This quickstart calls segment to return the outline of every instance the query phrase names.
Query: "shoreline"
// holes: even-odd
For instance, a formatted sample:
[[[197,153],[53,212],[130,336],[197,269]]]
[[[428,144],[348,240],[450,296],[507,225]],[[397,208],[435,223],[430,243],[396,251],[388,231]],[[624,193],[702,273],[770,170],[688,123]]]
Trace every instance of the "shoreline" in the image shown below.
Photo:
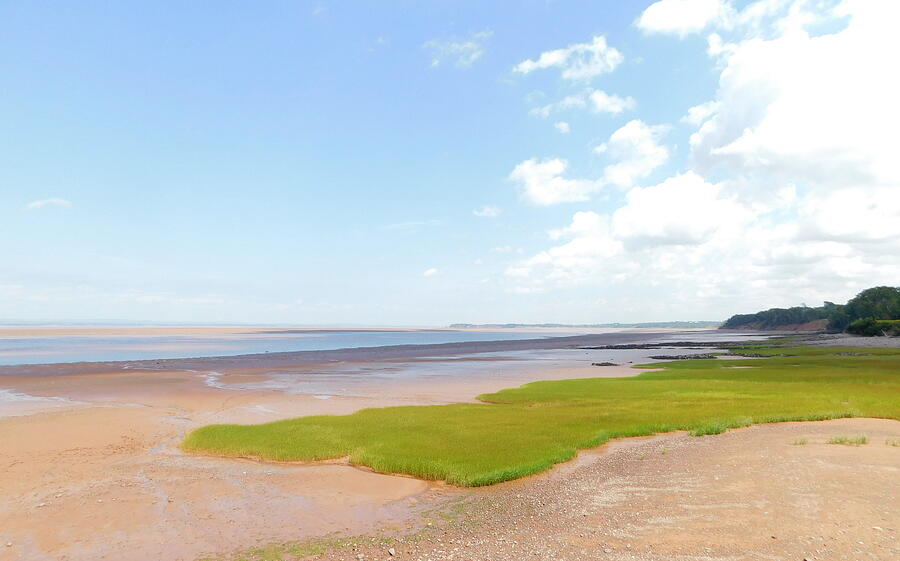
[[[335,362],[362,362],[384,360],[402,360],[436,356],[449,357],[490,353],[563,349],[576,349],[580,347],[628,344],[654,341],[661,338],[719,333],[714,330],[680,330],[676,331],[622,332],[503,340],[354,347],[324,350],[309,350],[182,358],[45,363],[41,364],[0,365],[0,377],[13,375],[18,376],[69,374],[127,369],[134,370],[202,370],[262,368],[277,368],[305,364]],[[778,335],[746,332],[738,335],[742,337],[769,337]]]

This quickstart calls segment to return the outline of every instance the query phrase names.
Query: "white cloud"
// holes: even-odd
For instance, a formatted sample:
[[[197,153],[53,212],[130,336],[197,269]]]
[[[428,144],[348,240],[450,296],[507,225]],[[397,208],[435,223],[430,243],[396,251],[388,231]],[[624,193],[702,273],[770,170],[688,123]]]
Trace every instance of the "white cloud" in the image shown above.
[[[630,187],[637,181],[644,178],[668,160],[669,152],[659,141],[669,128],[662,125],[650,126],[639,120],[633,120],[614,132],[606,143],[596,147],[594,151],[607,155],[614,163],[605,166],[602,180],[564,178],[569,162],[559,158],[541,160],[534,158],[519,163],[510,174],[509,179],[518,183],[525,199],[531,203],[544,206],[567,202],[586,201],[606,184],[614,184],[624,188]]]
[[[612,221],[616,237],[631,246],[650,245],[696,245],[704,243],[721,230],[728,229],[738,235],[743,226],[753,218],[753,212],[735,201],[720,197],[721,187],[707,182],[693,171],[666,179],[658,185],[644,188],[632,188],[627,195],[627,204],[615,211]]]
[[[900,80],[889,69],[895,65],[894,55],[900,44],[892,24],[900,17],[900,2],[866,2],[841,4],[856,10],[845,30],[814,37],[797,28],[768,40],[753,38],[731,44],[722,56],[723,67],[716,99],[718,110],[691,138],[692,153],[699,170],[721,169],[735,175],[752,177],[757,185],[798,182],[814,190],[867,186],[874,187],[900,184],[900,158],[896,157],[895,131],[900,129],[900,112],[895,108],[900,95]]]
[[[714,16],[668,22],[667,31],[679,34],[702,28],[716,29],[709,41],[711,62],[720,73],[718,90],[709,102],[690,108],[681,121],[698,128],[691,138],[691,161],[684,171],[646,188],[633,186],[669,159],[669,151],[660,140],[666,128],[654,129],[640,121],[631,121],[600,147],[600,153],[617,160],[606,167],[599,184],[615,183],[628,188],[624,203],[604,214],[587,210],[576,214],[569,225],[551,231],[549,247],[513,264],[506,270],[510,291],[521,294],[581,288],[591,294],[658,295],[663,288],[674,309],[696,313],[696,309],[732,311],[736,301],[748,311],[769,306],[845,299],[872,285],[895,284],[900,276],[900,165],[894,137],[900,126],[900,81],[891,70],[900,40],[894,29],[900,17],[900,2],[761,0],[737,12],[728,4]],[[659,315],[660,298],[647,298],[646,314]]]
[[[559,101],[531,109],[530,114],[546,118],[553,113],[574,109],[583,109],[587,108],[596,113],[603,113],[618,114],[626,110],[630,110],[636,108],[636,101],[631,97],[623,97],[613,94],[608,94],[604,91],[588,89],[576,94],[568,95]]]
[[[638,294],[659,284],[666,285],[666,294],[693,302],[708,302],[724,293],[747,290],[752,283],[769,279],[790,279],[794,272],[783,255],[781,263],[776,263],[770,249],[796,243],[796,229],[770,228],[751,210],[723,194],[721,186],[712,184],[690,172],[668,179],[653,187],[631,189],[625,205],[608,217],[594,212],[577,212],[568,226],[548,232],[555,245],[508,267],[506,273],[514,292],[535,292],[565,289],[588,284],[598,291],[605,291],[619,285],[627,294]],[[849,265],[849,261],[831,249],[837,259]],[[787,290],[783,280],[780,288]]]
[[[730,248],[739,241],[746,226],[755,216],[753,212],[732,199],[723,197],[719,186],[710,183],[689,171],[648,188],[635,188],[629,191],[626,204],[613,213],[612,218],[590,211],[576,212],[568,226],[548,232],[550,240],[565,242],[543,251],[508,268],[506,274],[528,284],[530,289],[541,289],[560,283],[582,282],[603,274],[602,280],[634,278],[650,268],[645,261],[650,261],[653,268],[664,270],[677,268],[684,263],[675,263],[665,254],[675,251],[696,251],[699,246],[706,246],[691,259],[695,261],[711,248]]]
[[[610,236],[608,218],[593,212],[576,212],[570,225],[562,229],[550,231],[549,235],[552,240],[564,239],[565,243],[541,252],[517,264],[507,268],[506,275],[520,281],[513,291],[521,293],[539,292],[550,286],[581,281],[594,272],[598,264],[622,252],[622,244]]]
[[[517,73],[528,74],[537,70],[556,68],[560,69],[562,78],[569,80],[586,80],[612,71],[623,62],[624,58],[620,51],[608,45],[604,36],[598,35],[593,37],[591,42],[574,44],[564,48],[543,52],[536,60],[528,59],[517,64],[513,69]]]
[[[27,204],[25,208],[31,210],[39,209],[51,206],[64,207],[71,207],[73,203],[68,200],[60,198],[50,198],[46,199],[36,200]]]
[[[595,151],[618,161],[606,167],[604,171],[604,181],[623,187],[630,187],[638,180],[648,176],[651,172],[668,161],[669,150],[660,143],[662,136],[668,131],[668,127],[662,125],[650,126],[639,120],[632,120],[612,134],[608,141],[596,147]]]
[[[432,40],[427,42],[422,46],[432,52],[432,58],[431,67],[437,67],[445,61],[452,58],[454,66],[458,68],[469,68],[484,55],[486,42],[492,37],[494,31],[488,30],[472,33],[467,39],[442,41]]]
[[[572,130],[568,122],[560,121],[555,123],[554,124],[554,128],[562,134],[567,134]]]
[[[611,95],[601,90],[595,90],[590,95],[590,100],[594,111],[599,112],[605,112],[613,114],[619,114],[626,110],[631,110],[635,108],[636,102],[632,97],[620,97],[616,95]]]
[[[837,190],[823,195],[813,194],[801,201],[800,216],[803,236],[813,239],[852,242],[874,242],[900,239],[900,188],[894,187],[873,189],[861,188],[849,188]]]
[[[440,271],[436,268],[428,268],[423,272],[423,276],[426,277],[432,277],[438,275]]]
[[[479,208],[472,211],[473,215],[480,217],[494,218],[500,215],[502,211],[499,207],[488,205]]]
[[[547,118],[551,113],[573,109],[581,109],[587,107],[587,97],[585,93],[580,93],[567,96],[556,102],[537,107],[530,110],[530,114]]]
[[[715,101],[709,101],[689,108],[687,114],[681,118],[681,122],[696,126],[700,126],[704,122],[715,114],[719,107],[719,102]]]
[[[661,0],[647,7],[636,22],[638,27],[646,33],[669,33],[681,36],[700,31],[721,19],[725,17],[728,7],[726,3],[720,0]]]
[[[568,179],[563,176],[568,166],[568,161],[557,158],[541,160],[534,158],[519,163],[510,174],[509,179],[519,184],[524,198],[531,203],[544,206],[566,202],[584,201],[588,199],[590,195],[602,187],[601,182],[582,179]]]

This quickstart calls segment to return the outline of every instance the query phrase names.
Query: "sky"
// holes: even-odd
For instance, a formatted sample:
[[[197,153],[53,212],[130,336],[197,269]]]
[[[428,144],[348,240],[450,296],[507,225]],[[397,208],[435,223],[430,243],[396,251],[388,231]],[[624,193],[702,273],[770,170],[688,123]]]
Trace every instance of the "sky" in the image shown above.
[[[471,1],[85,2],[7,1],[0,8],[0,321],[97,320],[345,325],[444,325],[454,322],[590,323],[717,319],[770,307],[845,301],[866,287],[900,282],[900,121],[898,72],[900,2],[868,0]]]

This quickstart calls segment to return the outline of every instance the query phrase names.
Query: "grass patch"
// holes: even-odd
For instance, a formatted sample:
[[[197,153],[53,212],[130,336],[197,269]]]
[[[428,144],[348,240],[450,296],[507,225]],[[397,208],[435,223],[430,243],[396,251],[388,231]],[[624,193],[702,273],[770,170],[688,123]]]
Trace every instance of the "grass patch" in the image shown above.
[[[864,435],[852,437],[841,435],[830,438],[827,442],[829,444],[843,445],[854,446],[859,446],[864,445],[868,443],[868,438]]]
[[[894,356],[899,352],[897,348],[881,348],[875,347],[871,348],[846,346],[781,346],[747,344],[728,349],[738,355],[745,353],[749,355],[767,357],[810,356]]]
[[[761,359],[689,360],[654,364],[655,369],[631,378],[602,378],[537,382],[479,397],[481,404],[394,407],[362,410],[350,415],[305,417],[258,425],[213,425],[194,430],[181,445],[184,451],[279,461],[317,460],[348,457],[352,463],[386,473],[399,473],[466,486],[487,485],[544,471],[556,464],[571,459],[579,449],[592,448],[614,438],[646,435],[682,429],[697,435],[715,434],[756,423],[815,420],[860,416],[900,419],[900,350],[829,347],[781,347],[769,350],[760,346],[754,352],[787,355]],[[729,368],[742,365],[755,367],[746,369]]]
[[[889,439],[885,441],[886,445],[894,447],[900,447],[900,440],[896,439],[893,440]]]
[[[806,439],[799,439],[794,441],[790,444],[795,445],[806,445],[808,444],[808,440]]]

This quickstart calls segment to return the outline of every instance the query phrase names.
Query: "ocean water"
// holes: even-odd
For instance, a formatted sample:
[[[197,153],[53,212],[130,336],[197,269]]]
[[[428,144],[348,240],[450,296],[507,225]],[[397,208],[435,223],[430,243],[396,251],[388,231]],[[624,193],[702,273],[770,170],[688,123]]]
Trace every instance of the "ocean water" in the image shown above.
[[[406,331],[388,329],[381,331],[339,330],[317,331],[310,330],[233,333],[218,333],[199,335],[89,335],[0,337],[0,365],[12,365],[130,360],[227,356],[272,352],[302,351],[398,345],[416,345],[482,341],[531,339],[552,336],[567,336],[584,334],[576,331],[555,332],[551,334],[540,332],[483,331],[471,330],[428,330]]]

